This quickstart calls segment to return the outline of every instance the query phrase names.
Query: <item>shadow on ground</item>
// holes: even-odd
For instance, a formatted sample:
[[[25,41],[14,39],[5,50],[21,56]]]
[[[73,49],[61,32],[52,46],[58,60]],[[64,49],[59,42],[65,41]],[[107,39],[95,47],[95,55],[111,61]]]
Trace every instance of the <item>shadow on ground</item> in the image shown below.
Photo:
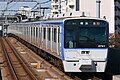
[[[114,75],[120,75],[120,49],[110,48],[109,50],[108,61],[106,69],[106,73]]]

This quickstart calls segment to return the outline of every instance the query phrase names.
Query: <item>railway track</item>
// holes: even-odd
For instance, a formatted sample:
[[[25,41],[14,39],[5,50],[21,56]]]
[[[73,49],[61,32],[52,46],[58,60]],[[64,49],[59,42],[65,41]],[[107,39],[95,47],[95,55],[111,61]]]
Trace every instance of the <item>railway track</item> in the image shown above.
[[[59,70],[55,67],[43,59],[37,55],[31,50],[29,49],[24,45],[12,38],[10,39],[11,41],[11,43],[15,44],[12,46],[16,47],[17,51],[19,51],[20,55],[21,56],[22,56],[27,63],[31,66],[32,66],[32,67],[37,74],[43,74],[38,76],[42,79],[41,80],[49,79],[52,80],[50,79],[55,80],[71,80],[73,79],[69,77],[61,71]]]
[[[15,49],[7,39],[8,38],[0,38],[1,45],[2,49],[2,51],[5,57],[6,65],[7,65],[9,70],[8,71],[10,75],[11,73],[11,77],[12,79],[10,80],[38,80],[37,76],[36,76],[32,73],[30,69],[23,60],[18,54],[18,53]]]
[[[3,64],[7,66],[5,67],[4,65],[5,70],[6,70],[5,72],[7,76],[7,79],[10,80],[74,80],[72,79],[61,71],[60,71],[52,65],[48,63],[48,62],[41,58],[32,51],[25,46],[23,45],[19,42],[15,41],[15,39],[11,38],[0,38],[1,45],[2,49],[1,47],[2,52],[4,55],[5,56],[4,61],[6,62]]]

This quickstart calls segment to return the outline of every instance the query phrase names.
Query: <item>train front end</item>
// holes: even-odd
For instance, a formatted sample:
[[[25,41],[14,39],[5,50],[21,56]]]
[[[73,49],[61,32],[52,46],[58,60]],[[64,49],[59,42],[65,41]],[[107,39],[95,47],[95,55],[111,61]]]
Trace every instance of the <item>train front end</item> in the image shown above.
[[[108,26],[109,26],[107,21],[98,19],[69,19],[64,21],[64,26],[63,31],[64,35],[62,39],[63,42],[62,47],[62,56],[64,68],[65,72],[105,72],[106,65],[107,61],[108,51],[108,44],[109,38],[108,40],[109,31]]]

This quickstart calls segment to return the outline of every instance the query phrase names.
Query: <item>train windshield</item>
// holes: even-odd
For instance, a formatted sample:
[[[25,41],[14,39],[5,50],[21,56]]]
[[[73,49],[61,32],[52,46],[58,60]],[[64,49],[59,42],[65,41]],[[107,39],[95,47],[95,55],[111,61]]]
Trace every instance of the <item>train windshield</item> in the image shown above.
[[[102,25],[102,21],[100,24],[96,26],[94,24],[93,26],[94,22],[92,25],[91,24],[83,25],[84,24],[80,25],[80,23],[78,26],[77,22],[75,25],[65,25],[64,32],[65,36],[64,34],[64,47],[67,48],[92,48],[90,47],[95,48],[103,48],[107,47],[107,40],[108,40],[107,36],[108,38],[107,34],[108,36],[107,31],[107,27],[104,27],[108,25]],[[92,22],[91,20],[90,22]]]

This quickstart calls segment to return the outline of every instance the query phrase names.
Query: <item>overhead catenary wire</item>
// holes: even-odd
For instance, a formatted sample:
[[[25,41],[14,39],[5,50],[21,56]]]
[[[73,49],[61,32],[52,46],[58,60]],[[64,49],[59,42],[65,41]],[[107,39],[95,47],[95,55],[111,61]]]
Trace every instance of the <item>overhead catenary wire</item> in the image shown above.
[[[9,9],[16,5],[18,3],[16,2],[7,9]]]
[[[45,4],[51,1],[52,0],[49,0],[41,3],[37,2],[37,3],[32,9],[32,10],[36,8],[37,6],[41,4]]]

